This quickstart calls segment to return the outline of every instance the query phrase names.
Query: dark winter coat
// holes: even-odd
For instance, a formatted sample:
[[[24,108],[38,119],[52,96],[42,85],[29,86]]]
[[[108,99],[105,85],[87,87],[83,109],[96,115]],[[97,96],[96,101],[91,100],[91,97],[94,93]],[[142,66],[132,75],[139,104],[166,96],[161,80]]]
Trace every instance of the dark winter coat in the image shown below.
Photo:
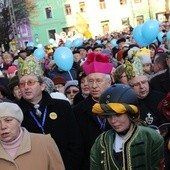
[[[82,144],[80,134],[75,117],[73,113],[70,105],[67,101],[63,100],[56,99],[52,99],[48,93],[44,92],[43,91],[43,95],[42,100],[40,104],[40,109],[42,113],[42,118],[38,118],[36,115],[37,120],[39,120],[41,124],[43,121],[44,115],[46,111],[46,115],[43,128],[45,134],[49,134],[53,138],[57,145],[59,149],[65,165],[66,170],[79,170],[79,165],[81,161],[82,155]],[[31,111],[35,114],[35,110],[32,104],[26,101],[22,98],[19,104],[24,114],[24,120],[22,124],[23,127],[27,128],[28,131],[36,133],[43,133],[41,127],[40,129],[36,122],[31,115]]]
[[[101,127],[96,117],[92,112],[92,106],[93,106],[95,102],[92,99],[91,95],[90,94],[87,98],[78,104],[73,108],[73,112],[75,113],[79,126],[82,136],[84,149],[83,156],[83,161],[81,165],[81,170],[89,170],[90,168],[90,152],[91,148],[94,143],[96,138],[103,132],[100,127]],[[111,128],[107,122],[106,121],[105,130],[107,130]]]
[[[170,90],[170,75],[169,71],[170,71],[168,68],[167,71],[154,77],[150,80],[150,87],[155,90],[162,92],[165,94],[167,94]]]

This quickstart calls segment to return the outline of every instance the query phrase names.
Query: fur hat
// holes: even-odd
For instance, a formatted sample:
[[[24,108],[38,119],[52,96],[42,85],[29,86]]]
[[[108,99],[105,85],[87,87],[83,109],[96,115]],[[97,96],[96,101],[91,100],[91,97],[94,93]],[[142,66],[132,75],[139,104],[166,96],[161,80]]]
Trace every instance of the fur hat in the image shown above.
[[[2,100],[1,98],[0,103],[0,117],[12,117],[16,119],[21,123],[22,123],[23,119],[23,113],[19,106],[17,104],[13,103],[9,100]]]
[[[110,74],[112,70],[113,66],[113,65],[109,60],[109,56],[107,54],[103,54],[93,53],[94,52],[87,54],[87,58],[86,60],[83,64],[82,66],[84,71],[86,74],[87,75],[88,75],[92,73],[99,73]]]

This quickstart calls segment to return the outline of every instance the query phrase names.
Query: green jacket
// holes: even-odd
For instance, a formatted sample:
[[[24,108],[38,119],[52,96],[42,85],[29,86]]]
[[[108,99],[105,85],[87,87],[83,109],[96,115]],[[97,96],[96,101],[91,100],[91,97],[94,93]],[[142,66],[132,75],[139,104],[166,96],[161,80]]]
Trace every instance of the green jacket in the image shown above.
[[[103,133],[97,138],[91,150],[90,161],[90,170],[158,170],[160,165],[161,160],[163,160],[164,156],[164,141],[162,137],[158,133],[158,132],[153,129],[147,127],[141,126],[136,126],[133,130],[132,134],[126,141],[123,145],[122,155],[123,157],[123,167],[120,166],[116,160],[113,154],[113,146],[115,135],[115,131],[114,133],[113,129]]]

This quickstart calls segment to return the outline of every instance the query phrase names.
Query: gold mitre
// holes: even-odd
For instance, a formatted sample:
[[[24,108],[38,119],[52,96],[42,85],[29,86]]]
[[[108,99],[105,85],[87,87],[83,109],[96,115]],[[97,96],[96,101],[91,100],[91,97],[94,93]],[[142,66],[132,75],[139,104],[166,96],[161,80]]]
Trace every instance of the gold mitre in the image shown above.
[[[42,76],[43,74],[43,72],[40,60],[36,58],[32,55],[29,56],[25,58],[27,59],[23,60],[20,56],[18,59],[18,75],[20,78],[25,75],[28,75],[33,74],[37,76]]]
[[[130,80],[135,77],[138,76],[144,75],[143,74],[143,65],[141,59],[139,59],[139,58],[135,56],[134,58],[133,56],[133,62],[127,61],[129,60],[125,61],[125,62],[124,66],[126,75],[128,79],[129,80]]]

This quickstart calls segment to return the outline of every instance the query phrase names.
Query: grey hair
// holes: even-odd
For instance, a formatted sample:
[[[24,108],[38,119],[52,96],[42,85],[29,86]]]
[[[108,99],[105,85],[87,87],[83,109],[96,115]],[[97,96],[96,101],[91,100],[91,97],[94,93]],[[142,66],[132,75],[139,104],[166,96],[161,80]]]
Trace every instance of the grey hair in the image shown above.
[[[111,75],[107,74],[106,73],[105,79],[107,80],[111,80]]]

